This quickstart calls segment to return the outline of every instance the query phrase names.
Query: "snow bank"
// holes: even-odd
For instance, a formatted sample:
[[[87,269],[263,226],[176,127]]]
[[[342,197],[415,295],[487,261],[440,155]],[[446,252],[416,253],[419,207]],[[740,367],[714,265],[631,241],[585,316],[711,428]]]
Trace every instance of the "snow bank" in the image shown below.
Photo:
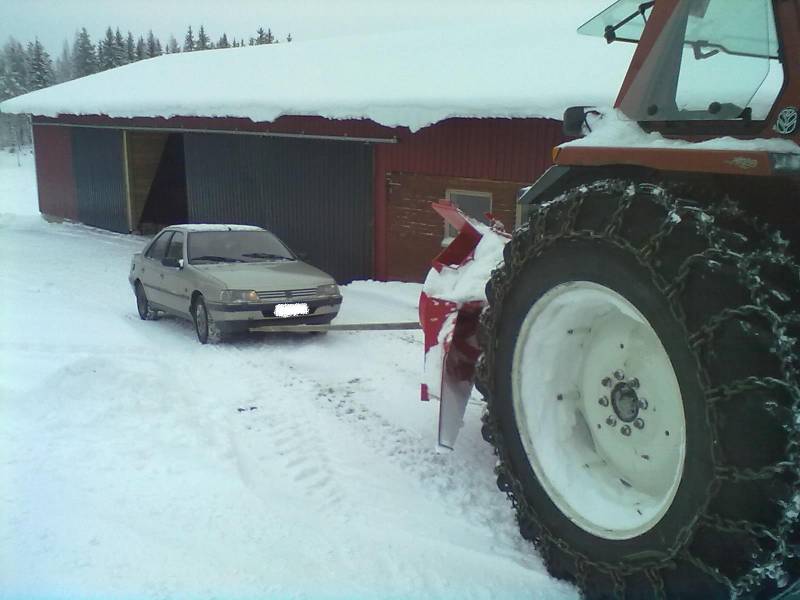
[[[450,117],[534,117],[561,118],[565,108],[573,104],[602,105],[612,103],[634,46],[621,44],[606,47],[604,40],[577,35],[575,29],[605,6],[606,0],[576,0],[568,4],[541,0],[503,13],[486,16],[478,25],[455,25],[449,29],[409,31],[170,55],[139,62],[18,97],[0,104],[2,112],[24,112],[53,117],[62,114],[103,114],[115,117],[229,116],[269,122],[283,115],[317,115],[335,119],[366,118],[387,126],[406,126],[414,130]]]
[[[39,215],[37,189],[34,168],[34,156],[31,148],[23,148],[19,154],[0,149],[0,214],[29,215]]]

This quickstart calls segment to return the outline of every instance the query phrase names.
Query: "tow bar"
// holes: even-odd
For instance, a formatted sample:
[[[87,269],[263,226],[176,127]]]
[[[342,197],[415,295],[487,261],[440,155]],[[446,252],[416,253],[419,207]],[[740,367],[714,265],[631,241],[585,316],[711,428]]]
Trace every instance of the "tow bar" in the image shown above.
[[[294,333],[313,332],[342,331],[379,331],[402,330],[416,330],[421,329],[420,322],[413,322],[377,323],[349,323],[322,325],[271,325],[251,328],[250,331],[267,332],[290,332]]]

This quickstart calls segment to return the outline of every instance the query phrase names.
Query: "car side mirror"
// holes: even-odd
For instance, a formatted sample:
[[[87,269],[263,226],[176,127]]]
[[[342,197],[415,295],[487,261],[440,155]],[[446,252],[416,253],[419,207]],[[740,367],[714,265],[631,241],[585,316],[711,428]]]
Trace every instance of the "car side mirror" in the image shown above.
[[[173,268],[182,269],[184,265],[183,264],[183,260],[179,259],[166,257],[161,261],[163,266]]]

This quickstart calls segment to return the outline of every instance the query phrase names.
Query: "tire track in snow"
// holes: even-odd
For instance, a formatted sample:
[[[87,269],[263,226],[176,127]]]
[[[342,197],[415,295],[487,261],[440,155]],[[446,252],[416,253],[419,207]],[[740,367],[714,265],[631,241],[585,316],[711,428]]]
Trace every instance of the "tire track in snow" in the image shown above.
[[[337,479],[336,468],[330,459],[324,436],[313,407],[303,399],[305,383],[300,377],[291,374],[281,378],[280,382],[272,381],[271,396],[266,400],[253,400],[238,408],[241,419],[229,433],[237,467],[243,482],[266,504],[270,504],[270,490],[276,483],[308,499],[313,499],[315,507],[319,513],[346,513],[346,491]],[[258,398],[259,391],[263,393],[265,374],[254,358],[246,360],[248,375],[239,383],[252,390],[251,399]],[[280,372],[293,371],[291,366],[281,365]],[[234,354],[246,352],[247,348],[232,348]]]
[[[530,561],[541,562],[535,549],[520,536],[511,508],[505,497],[494,485],[495,477],[493,470],[494,458],[489,447],[481,439],[477,448],[467,448],[463,430],[459,448],[456,452],[439,452],[435,446],[435,422],[431,423],[430,437],[416,433],[391,422],[360,400],[365,396],[380,396],[375,386],[380,386],[380,382],[363,378],[353,378],[333,383],[315,383],[317,404],[324,407],[349,426],[358,430],[357,434],[375,455],[374,461],[383,459],[397,467],[417,481],[429,498],[438,498],[440,503],[447,506],[447,515],[472,524],[492,534],[491,546],[485,550],[497,557],[502,556],[528,568],[544,569],[539,563],[534,567]],[[474,407],[469,409],[465,421],[478,418]]]

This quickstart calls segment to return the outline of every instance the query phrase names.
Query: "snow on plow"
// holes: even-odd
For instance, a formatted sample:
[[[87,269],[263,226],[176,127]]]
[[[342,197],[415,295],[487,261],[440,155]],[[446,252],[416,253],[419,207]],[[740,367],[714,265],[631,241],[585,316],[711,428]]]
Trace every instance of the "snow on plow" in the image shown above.
[[[441,253],[434,258],[420,297],[419,313],[424,335],[425,365],[421,394],[421,400],[439,399],[440,403],[438,434],[438,445],[452,450],[463,422],[464,413],[474,384],[475,368],[479,353],[477,334],[480,315],[486,303],[485,286],[493,270],[503,259],[502,254],[503,248],[510,238],[499,221],[490,218],[492,225],[487,226],[468,217],[448,201],[443,200],[432,204],[432,208],[458,231],[458,235]]]

